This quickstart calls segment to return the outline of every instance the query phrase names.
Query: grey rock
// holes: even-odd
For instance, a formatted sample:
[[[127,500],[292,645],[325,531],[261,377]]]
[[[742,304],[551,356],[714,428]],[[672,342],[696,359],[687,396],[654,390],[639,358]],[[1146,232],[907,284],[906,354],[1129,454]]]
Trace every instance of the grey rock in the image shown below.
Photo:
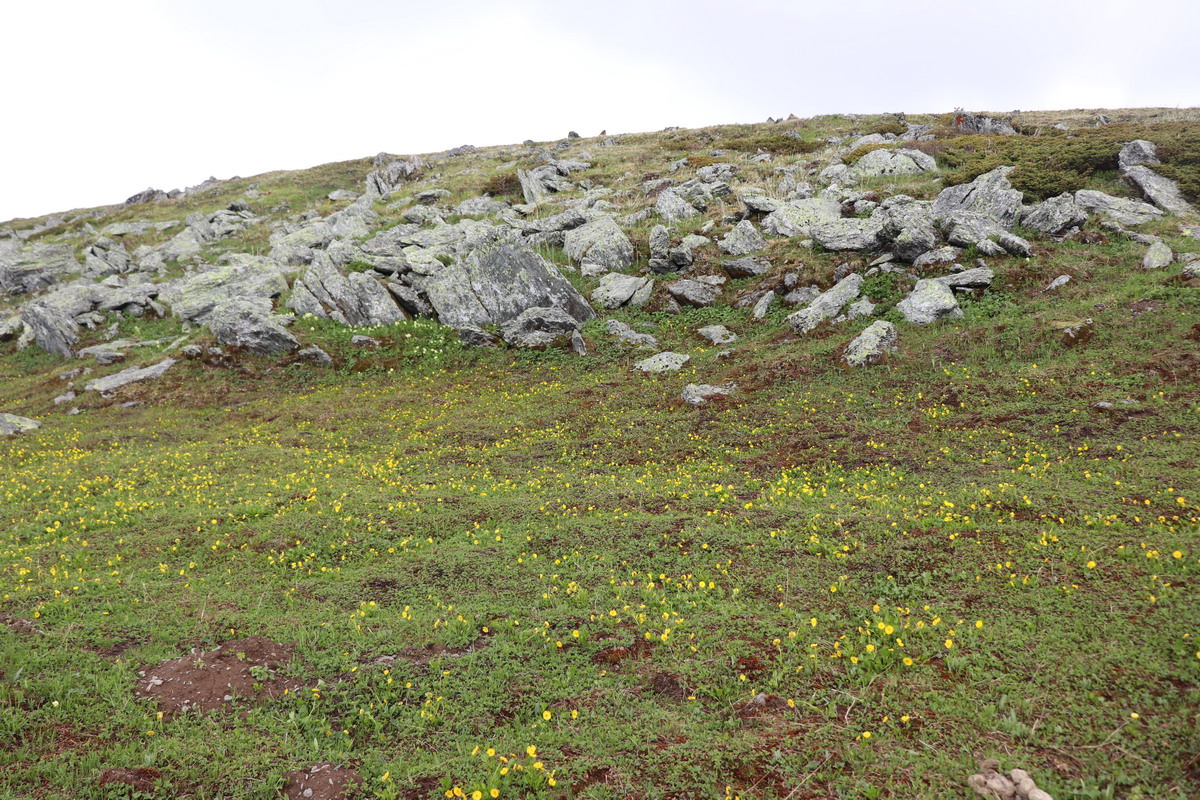
[[[1145,140],[1135,140],[1123,145],[1118,157],[1119,168],[1124,171],[1131,167],[1141,164],[1160,164],[1161,162],[1157,156],[1156,147],[1153,143]]]
[[[477,197],[468,198],[459,203],[455,208],[455,213],[466,216],[477,216],[486,217],[499,215],[507,211],[509,207],[507,203],[493,199],[485,195]]]
[[[936,280],[924,279],[918,281],[911,293],[897,304],[896,308],[908,322],[921,325],[930,324],[945,318],[954,318],[961,317],[963,313],[952,290],[944,284]]]
[[[1120,225],[1136,225],[1145,223],[1162,217],[1164,212],[1154,206],[1144,202],[1127,198],[1119,198],[1094,190],[1080,190],[1075,193],[1076,203],[1086,211],[1097,213]]]
[[[276,355],[300,348],[298,340],[284,328],[284,322],[290,319],[272,314],[269,302],[259,299],[230,298],[222,301],[213,308],[206,320],[206,324],[220,345],[236,347],[258,355]]]
[[[719,299],[722,289],[720,285],[697,280],[683,279],[666,285],[668,293],[679,302],[685,305],[696,307],[704,307],[712,305]]]
[[[514,319],[507,322],[501,326],[501,336],[509,346],[527,349],[543,349],[554,346],[571,344],[573,338],[579,331],[581,323],[559,308],[535,308],[527,309]]]
[[[1021,221],[1024,226],[1052,235],[1062,235],[1085,224],[1088,218],[1086,211],[1078,205],[1073,194],[1064,193],[1048,199],[1024,212]]]
[[[964,247],[973,245],[986,255],[1002,255],[1006,252],[1014,255],[1026,257],[1032,255],[1032,244],[1007,230],[991,217],[970,211],[955,211],[942,220],[942,225],[948,229],[947,240],[953,245]],[[988,246],[988,242],[995,246]]]
[[[1135,186],[1151,203],[1166,212],[1176,214],[1193,214],[1195,210],[1183,197],[1176,182],[1144,166],[1132,166],[1123,170],[1124,178]]]
[[[881,238],[890,242],[895,256],[904,261],[913,262],[937,246],[938,238],[931,203],[918,201],[906,195],[897,195],[886,199],[871,216],[882,225]]]
[[[591,293],[591,300],[598,306],[609,309],[614,309],[625,306],[640,306],[649,300],[654,284],[650,278],[611,272],[601,278],[600,285]]]
[[[837,220],[841,217],[840,203],[836,200],[828,197],[822,197],[785,203],[765,217],[762,222],[763,230],[772,235],[789,237],[808,236],[810,228],[814,223]]]
[[[773,267],[768,259],[761,257],[745,257],[736,259],[724,261],[722,265],[729,276],[733,278],[756,277],[763,275]]]
[[[50,287],[63,277],[81,269],[74,256],[70,247],[66,245],[34,245],[24,248],[18,241],[0,242],[0,294],[17,295],[31,293]]]
[[[123,205],[127,206],[160,201],[169,199],[169,193],[149,187],[131,196],[124,201]]]
[[[723,325],[708,325],[698,329],[697,333],[714,345],[730,344],[738,340],[738,336]]]
[[[1000,166],[968,183],[946,188],[936,198],[933,205],[934,216],[940,220],[946,219],[956,212],[967,211],[989,218],[1006,230],[1011,230],[1017,221],[1022,205],[1022,193],[1012,187],[1006,176],[1015,168],[1011,166]]]
[[[790,290],[783,298],[783,302],[788,305],[793,306],[807,306],[823,293],[818,286],[812,285],[811,286],[801,287]]]
[[[315,258],[302,277],[295,281],[288,307],[300,314],[312,314],[317,317],[331,319],[343,325],[358,326],[390,325],[405,319],[407,315],[397,304],[387,287],[378,280],[360,272],[343,275],[337,271],[328,257],[321,253]]]
[[[1059,288],[1070,282],[1072,276],[1064,274],[1055,278],[1051,283],[1047,285],[1043,292],[1048,292]]]
[[[639,348],[648,349],[658,349],[658,340],[650,334],[637,332],[625,322],[609,318],[606,322],[606,328],[609,333],[624,342]]]
[[[920,269],[939,264],[956,262],[962,253],[961,249],[953,246],[943,246],[922,255],[913,261],[913,266]]]
[[[367,349],[378,349],[382,344],[381,340],[374,337],[363,335],[354,335],[351,339],[351,346]]]
[[[68,391],[53,398],[54,405],[61,405],[75,400],[77,396],[76,392],[72,390],[68,390]]]
[[[7,341],[20,335],[24,328],[24,325],[18,315],[4,316],[0,314],[0,341]]]
[[[955,124],[962,131],[979,134],[1015,135],[1016,131],[1007,120],[980,114],[961,113],[956,115]]]
[[[703,405],[715,397],[730,395],[733,390],[733,386],[721,386],[705,384],[688,384],[681,394],[681,399],[688,404],[695,406]]]
[[[252,298],[264,301],[270,306],[269,300],[287,292],[287,281],[279,265],[269,258],[239,253],[230,255],[228,266],[214,268],[186,277],[163,290],[158,297],[169,304],[175,316],[188,321],[203,322],[216,305],[228,299]]]
[[[765,191],[757,187],[747,187],[737,191],[737,197],[749,213],[761,213],[768,214],[777,210],[782,202],[767,195]]]
[[[652,271],[658,273],[663,273],[674,271],[675,267],[669,260],[670,240],[668,229],[662,225],[655,225],[651,230],[648,243],[649,247],[649,265]]]
[[[1155,269],[1159,269],[1170,265],[1174,259],[1174,255],[1169,246],[1160,241],[1151,245],[1145,254],[1142,263],[1143,268],[1148,270]]]
[[[475,241],[468,239],[463,244],[466,254],[431,275],[413,276],[413,287],[423,293],[435,310],[441,323],[457,329],[503,324],[530,307],[552,307],[561,309],[582,323],[596,316],[588,302],[554,266],[528,248],[505,240]]]
[[[176,363],[175,359],[168,358],[154,365],[146,367],[131,367],[114,374],[89,381],[85,386],[83,390],[107,393],[128,385],[145,380],[158,378]]]
[[[848,305],[844,313],[834,318],[833,322],[837,323],[849,321],[873,315],[877,306],[867,298],[863,297]]]
[[[932,279],[951,289],[985,289],[990,287],[994,280],[994,271],[987,267],[979,267]]]
[[[879,248],[883,240],[883,227],[881,222],[874,218],[861,219],[855,218],[847,218],[815,222],[810,226],[809,233],[814,242],[831,251],[873,251]]]
[[[325,248],[335,238],[334,226],[324,221],[318,221],[292,232],[278,236],[272,236],[272,247],[269,258],[283,264],[300,265],[311,263],[315,250]]]
[[[721,251],[733,256],[745,256],[757,252],[766,246],[766,241],[751,221],[742,220],[722,238],[718,242],[718,246]]]
[[[297,351],[295,355],[297,361],[301,361],[322,367],[330,367],[334,366],[333,360],[327,352],[315,345],[311,345]]]
[[[102,237],[84,250],[84,271],[89,277],[102,278],[107,276],[123,274],[130,271],[133,267],[128,253],[122,244],[106,237]]]
[[[766,291],[754,304],[751,314],[753,319],[760,320],[765,318],[775,300],[777,299],[777,294],[773,291]]]
[[[814,329],[823,322],[834,319],[843,308],[855,300],[859,295],[863,278],[854,272],[842,279],[830,289],[818,295],[804,308],[787,316],[787,322],[794,332],[801,335],[806,334]]]
[[[918,150],[904,149],[880,149],[865,153],[851,168],[849,173],[857,179],[896,175],[915,174],[937,171],[936,163],[932,157]]]
[[[834,163],[821,171],[818,175],[819,179],[829,185],[851,185],[856,182],[856,178],[855,174],[849,166],[841,163]]]
[[[634,368],[645,373],[658,374],[678,371],[690,360],[690,356],[669,351],[664,351],[635,363]]]
[[[566,232],[564,242],[564,249],[568,256],[576,263],[588,262],[602,265],[616,271],[628,268],[633,262],[634,249],[632,243],[613,219],[609,217],[600,217],[590,222]]]
[[[861,367],[880,363],[888,353],[897,350],[898,332],[895,325],[882,319],[874,322],[865,329],[846,346],[842,358],[845,363],[853,367]]]
[[[674,222],[698,215],[699,211],[679,195],[676,191],[669,189],[661,192],[655,202],[655,211],[668,222]]]
[[[36,420],[8,413],[0,413],[0,436],[8,436],[31,432],[41,427],[41,423]]]

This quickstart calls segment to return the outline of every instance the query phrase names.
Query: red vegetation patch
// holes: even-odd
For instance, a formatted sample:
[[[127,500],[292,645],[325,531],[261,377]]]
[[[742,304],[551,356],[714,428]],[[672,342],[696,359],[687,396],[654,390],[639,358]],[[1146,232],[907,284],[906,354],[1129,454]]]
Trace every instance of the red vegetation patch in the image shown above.
[[[102,770],[97,780],[97,784],[102,787],[112,784],[121,784],[127,786],[136,791],[143,792],[153,792],[156,780],[161,777],[161,773],[156,769],[143,767],[134,769],[118,768],[110,768]]]
[[[266,699],[303,686],[299,681],[285,679],[276,673],[291,660],[293,646],[280,644],[256,635],[242,640],[231,641],[206,652],[193,651],[187,656],[169,660],[139,672],[140,677],[135,692],[136,697],[154,699],[165,714],[172,715],[178,712],[195,711],[205,712],[228,707],[236,698]]]
[[[336,766],[327,762],[322,762],[306,769],[289,771],[285,776],[284,793],[289,800],[343,800],[351,795],[351,791],[363,784],[363,779],[355,770]]]

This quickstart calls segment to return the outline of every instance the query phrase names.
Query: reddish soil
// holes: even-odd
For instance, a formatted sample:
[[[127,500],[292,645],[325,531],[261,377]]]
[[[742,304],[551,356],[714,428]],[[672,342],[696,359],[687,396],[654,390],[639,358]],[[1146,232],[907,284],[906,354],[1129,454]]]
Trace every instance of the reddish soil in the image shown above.
[[[165,714],[193,711],[207,712],[227,707],[238,698],[260,701],[303,686],[299,681],[286,679],[276,673],[292,659],[293,645],[283,645],[256,635],[240,640],[230,641],[209,651],[201,652],[194,650],[187,656],[169,660],[139,672],[140,678],[134,693],[137,697],[153,699]],[[251,670],[260,667],[271,671],[262,681]]]
[[[2,624],[19,634],[28,635],[36,635],[42,632],[38,626],[30,620],[5,614],[0,614],[0,624]]]
[[[286,773],[283,791],[288,800],[343,800],[351,795],[352,791],[363,783],[363,779],[355,770],[336,766],[325,761],[303,770],[296,770]]]
[[[742,719],[749,719],[773,712],[782,711],[787,711],[789,707],[786,700],[778,696],[760,693],[738,711],[737,716]]]
[[[150,768],[137,768],[133,769],[119,768],[109,768],[101,771],[97,781],[98,786],[106,786],[112,784],[123,784],[138,792],[152,792],[155,787],[155,781],[162,776],[158,770]]]

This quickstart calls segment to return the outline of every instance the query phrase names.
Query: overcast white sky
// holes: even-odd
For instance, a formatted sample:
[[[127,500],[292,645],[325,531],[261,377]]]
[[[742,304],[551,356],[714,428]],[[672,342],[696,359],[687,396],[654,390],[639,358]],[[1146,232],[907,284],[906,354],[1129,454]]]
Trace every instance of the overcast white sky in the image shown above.
[[[145,187],[182,188],[209,177],[243,176],[389,152],[404,153],[561,138],[571,129],[589,135],[764,120],[768,115],[946,111],[1200,105],[1200,4],[1187,0],[859,0],[853,2],[662,0],[440,0],[431,3],[394,0],[59,0],[5,4],[0,69],[5,81],[0,122],[0,220],[118,202]]]

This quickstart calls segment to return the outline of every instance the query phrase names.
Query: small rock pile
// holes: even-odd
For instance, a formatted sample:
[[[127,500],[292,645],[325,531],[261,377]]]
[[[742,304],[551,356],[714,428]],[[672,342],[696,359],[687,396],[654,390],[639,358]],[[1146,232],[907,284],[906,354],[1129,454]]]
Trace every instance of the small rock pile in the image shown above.
[[[990,800],[1053,800],[1052,796],[1038,788],[1031,776],[1026,771],[1019,769],[1012,769],[1007,777],[999,771],[999,762],[995,759],[985,759],[980,762],[980,771],[968,777],[968,784],[981,796]]]

